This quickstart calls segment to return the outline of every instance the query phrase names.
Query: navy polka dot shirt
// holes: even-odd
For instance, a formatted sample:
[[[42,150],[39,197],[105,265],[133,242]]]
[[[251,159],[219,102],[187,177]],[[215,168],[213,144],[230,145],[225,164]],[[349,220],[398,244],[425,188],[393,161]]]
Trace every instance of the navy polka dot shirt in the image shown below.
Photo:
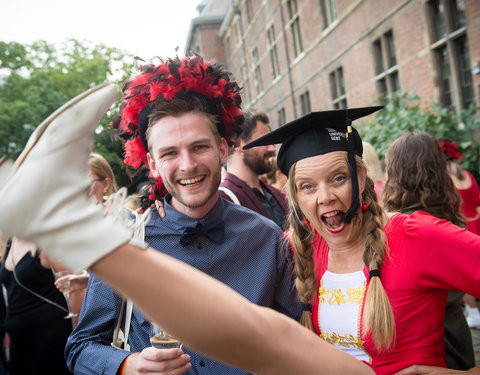
[[[275,223],[251,210],[227,201],[220,198],[211,211],[200,221],[204,226],[221,220],[225,221],[225,235],[223,244],[217,244],[202,236],[183,248],[178,241],[185,227],[196,225],[198,221],[182,214],[174,209],[169,203],[165,202],[166,218],[161,219],[155,209],[145,229],[145,239],[151,247],[184,261],[226,284],[256,304],[273,308],[297,320],[302,312],[294,287],[291,252],[281,230]],[[115,375],[122,362],[130,353],[111,346],[113,331],[121,309],[122,299],[95,275],[91,275],[83,303],[78,325],[69,338],[65,350],[68,366],[76,374],[107,374]],[[235,375],[245,374],[247,372],[225,366],[184,347],[183,350],[191,356],[192,369],[186,374]],[[150,345],[149,339],[150,323],[134,308],[128,342],[132,352],[139,352]],[[215,303],[215,301],[205,301],[205,303]],[[192,310],[192,320],[196,313]]]

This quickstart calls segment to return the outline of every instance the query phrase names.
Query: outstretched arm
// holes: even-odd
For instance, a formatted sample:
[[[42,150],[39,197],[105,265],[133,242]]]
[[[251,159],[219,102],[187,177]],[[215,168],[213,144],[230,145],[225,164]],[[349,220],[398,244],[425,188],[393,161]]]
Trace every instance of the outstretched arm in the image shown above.
[[[184,263],[153,250],[142,250],[130,244],[125,244],[95,263],[91,269],[116,289],[120,291],[133,301],[144,313],[196,351],[232,366],[241,368],[256,374],[321,374],[340,373],[373,374],[372,370],[365,364],[327,343],[291,319],[270,309],[255,305],[223,284]]]

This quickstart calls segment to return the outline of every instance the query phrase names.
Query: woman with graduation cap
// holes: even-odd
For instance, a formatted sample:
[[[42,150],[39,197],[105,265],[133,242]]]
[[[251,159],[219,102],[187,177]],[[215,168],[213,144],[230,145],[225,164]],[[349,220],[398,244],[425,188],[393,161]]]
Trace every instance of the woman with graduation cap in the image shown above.
[[[193,268],[162,253],[130,243],[132,228],[108,216],[88,199],[88,156],[92,146],[91,138],[97,123],[115,100],[118,93],[113,85],[103,84],[80,95],[55,112],[35,130],[15,165],[0,159],[0,229],[6,233],[20,237],[42,246],[50,255],[59,258],[74,271],[88,268],[129,298],[150,318],[192,348],[212,358],[256,374],[373,374],[371,367],[329,344],[284,315],[253,304],[223,284]],[[320,208],[322,200],[298,196],[300,210],[293,213],[302,224],[308,218],[307,226],[312,226],[329,241],[316,237],[316,249],[337,249],[351,259],[343,273],[368,269],[370,283],[366,299],[374,307],[365,306],[363,316],[368,315],[366,328],[361,329],[365,347],[388,351],[404,365],[411,363],[442,364],[440,348],[427,348],[434,358],[422,362],[423,357],[405,347],[399,347],[398,342],[405,344],[404,335],[418,339],[419,334],[436,334],[416,325],[405,327],[406,333],[398,330],[402,319],[411,320],[418,310],[412,309],[406,319],[397,316],[397,310],[411,298],[412,283],[431,277],[431,285],[419,283],[418,289],[438,288],[435,294],[442,300],[443,288],[469,286],[468,291],[478,295],[480,266],[473,270],[480,261],[480,237],[456,230],[450,225],[422,217],[417,219],[428,227],[421,233],[428,238],[418,246],[437,245],[442,253],[442,243],[426,233],[430,230],[451,245],[452,239],[442,232],[451,232],[457,236],[457,246],[469,246],[470,264],[460,264],[470,271],[452,270],[460,261],[453,259],[424,259],[424,272],[405,268],[403,256],[412,255],[391,251],[390,259],[384,255],[382,227],[388,220],[377,208],[377,203],[365,196],[365,191],[374,191],[360,162],[357,175],[354,155],[361,155],[359,138],[354,129],[347,128],[348,142],[345,133],[345,123],[329,121],[328,129],[321,114],[314,114],[296,123],[308,133],[310,129],[322,129],[330,141],[318,144],[305,153],[308,138],[291,130],[297,125],[288,124],[280,130],[281,138],[264,138],[262,142],[285,141],[283,151],[279,153],[280,166],[287,174],[292,166],[295,189],[302,189],[307,197],[310,191],[328,191],[326,202],[339,201],[326,212]],[[364,247],[373,247],[372,254],[361,255],[362,263],[348,253],[350,247],[361,249],[363,239],[358,233],[367,219],[372,221],[359,233],[368,238]],[[385,288],[395,285],[395,299],[390,297],[397,324],[397,343],[394,342],[395,330],[390,306],[380,284],[380,270]],[[399,216],[390,226],[395,226],[402,241],[409,242],[404,216]],[[341,273],[339,258],[327,256],[320,264],[327,264],[331,273]],[[152,355],[178,357],[180,349],[167,349],[162,354],[152,350]],[[444,278],[438,270],[440,261],[452,275]],[[321,300],[312,293],[310,301],[302,294],[306,305]],[[351,298],[355,302],[363,296],[354,289]],[[320,265],[314,269],[322,282]],[[371,109],[357,112],[357,116],[370,113]],[[315,175],[321,169],[329,178]],[[24,200],[34,192],[36,200]],[[415,301],[421,305],[424,296],[420,295]],[[348,314],[339,321],[352,321]],[[404,361],[407,352],[414,360]],[[365,202],[359,210],[360,195]],[[309,242],[313,238],[307,237],[299,240]],[[169,374],[180,374],[184,371],[174,371]],[[379,299],[382,311],[378,314]],[[297,145],[296,138],[304,140]]]
[[[377,373],[392,374],[414,364],[445,367],[445,356],[443,338],[443,322],[448,290],[454,289],[480,296],[480,251],[477,239],[465,230],[449,222],[419,211],[409,215],[384,213],[378,203],[373,182],[367,175],[366,167],[362,159],[362,142],[358,133],[351,125],[351,121],[377,111],[382,107],[368,107],[311,113],[281,127],[249,144],[247,148],[261,145],[282,143],[277,160],[280,169],[289,176],[288,190],[291,229],[288,236],[295,253],[296,286],[304,308],[302,323],[336,346],[371,365]]]

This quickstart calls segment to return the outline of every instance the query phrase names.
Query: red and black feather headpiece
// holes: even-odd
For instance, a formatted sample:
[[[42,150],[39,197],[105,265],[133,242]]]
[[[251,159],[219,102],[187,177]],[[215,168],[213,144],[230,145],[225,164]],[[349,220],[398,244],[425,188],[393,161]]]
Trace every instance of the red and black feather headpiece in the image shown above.
[[[125,83],[122,89],[124,95],[120,113],[121,117],[119,127],[124,143],[125,156],[124,160],[125,164],[133,168],[138,168],[146,165],[147,145],[145,133],[148,127],[148,116],[157,104],[176,99],[182,99],[187,100],[193,96],[200,98],[206,105],[206,111],[217,117],[217,127],[221,136],[228,140],[232,135],[240,133],[243,120],[241,104],[240,88],[236,82],[230,80],[230,73],[223,69],[221,65],[207,61],[197,55],[189,57],[161,60],[158,65],[148,64],[140,66],[141,72]],[[154,189],[163,196],[165,192],[161,181],[156,181]]]

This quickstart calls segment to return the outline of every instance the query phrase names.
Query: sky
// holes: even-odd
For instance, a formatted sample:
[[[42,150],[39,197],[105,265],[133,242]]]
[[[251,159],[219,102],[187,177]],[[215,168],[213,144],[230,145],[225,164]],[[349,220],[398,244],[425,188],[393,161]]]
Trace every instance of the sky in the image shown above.
[[[175,47],[179,47],[178,54],[182,57],[191,19],[197,16],[196,7],[201,0],[39,0],[0,0],[0,41],[8,42],[13,41],[25,44],[42,39],[50,43],[59,44],[69,38],[92,41],[121,49],[145,59],[149,59],[154,56],[167,57],[176,56]]]

